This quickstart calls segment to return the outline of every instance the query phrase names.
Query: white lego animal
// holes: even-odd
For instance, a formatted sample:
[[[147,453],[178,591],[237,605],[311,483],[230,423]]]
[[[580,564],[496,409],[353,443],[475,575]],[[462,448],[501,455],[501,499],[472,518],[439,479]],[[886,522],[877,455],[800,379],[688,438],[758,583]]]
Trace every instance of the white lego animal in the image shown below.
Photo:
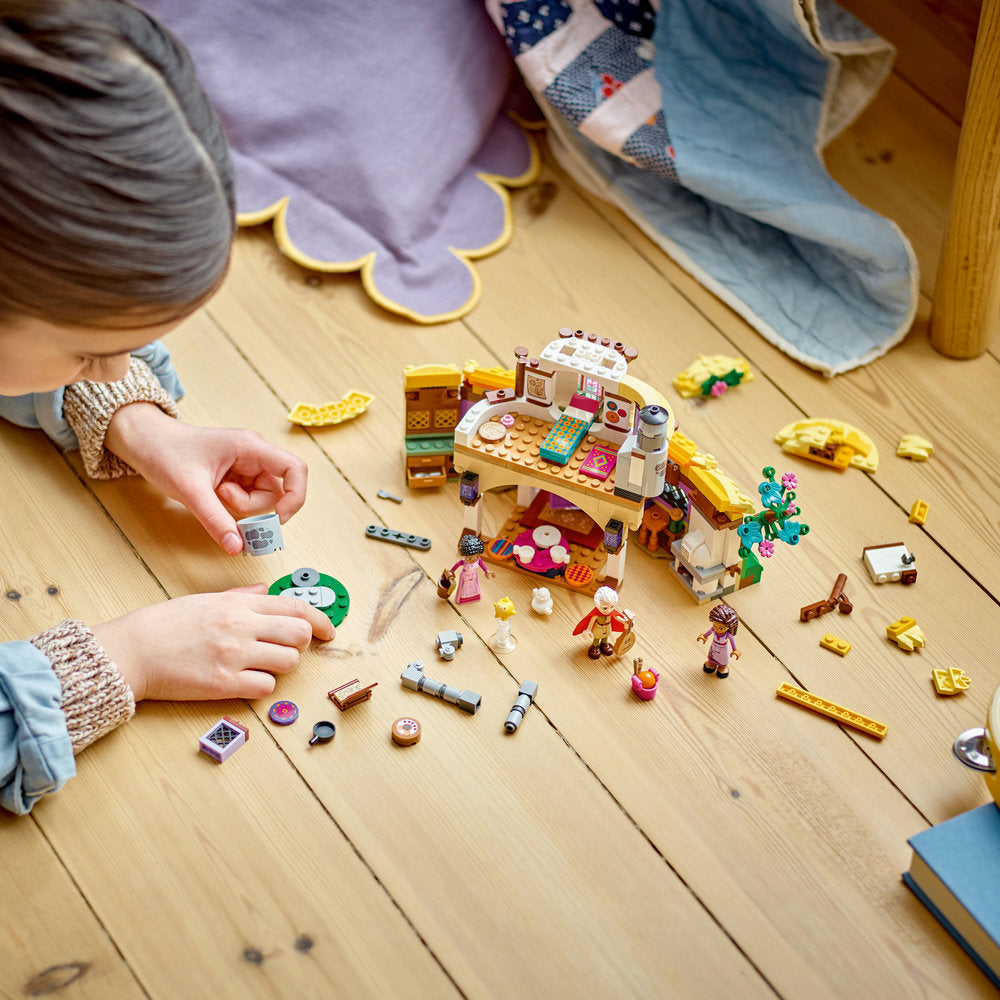
[[[553,612],[553,602],[549,589],[544,587],[539,587],[532,590],[531,608],[535,613],[543,615],[551,615]]]

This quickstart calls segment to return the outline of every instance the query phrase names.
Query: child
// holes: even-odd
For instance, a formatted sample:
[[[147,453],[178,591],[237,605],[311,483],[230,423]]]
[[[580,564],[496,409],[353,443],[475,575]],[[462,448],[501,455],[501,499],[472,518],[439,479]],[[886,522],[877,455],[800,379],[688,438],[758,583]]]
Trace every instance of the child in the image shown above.
[[[106,479],[135,472],[189,508],[225,552],[236,555],[243,548],[234,519],[272,509],[286,522],[304,503],[307,469],[302,461],[250,431],[194,427],[176,420],[181,389],[164,348],[156,341],[211,297],[226,273],[234,230],[233,176],[224,135],[182,47],[150,17],[122,0],[0,0],[0,416],[24,426],[40,428],[66,449],[79,446],[88,475]],[[261,698],[274,690],[274,674],[292,671],[313,637],[329,641],[335,631],[326,616],[302,601],[269,595],[260,586],[177,598],[89,628],[79,621],[66,621],[26,641],[0,644],[0,806],[21,814],[75,773],[74,754],[132,716],[139,699]]]

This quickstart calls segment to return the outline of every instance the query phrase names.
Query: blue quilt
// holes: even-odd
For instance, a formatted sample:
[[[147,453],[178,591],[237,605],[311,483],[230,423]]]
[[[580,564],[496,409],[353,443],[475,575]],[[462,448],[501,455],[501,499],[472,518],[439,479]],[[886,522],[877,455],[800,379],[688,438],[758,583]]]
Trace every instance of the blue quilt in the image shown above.
[[[559,162],[584,186],[625,210],[669,255],[751,323],[764,337],[804,364],[832,376],[878,357],[904,336],[914,318],[919,290],[913,248],[896,225],[853,200],[826,172],[818,151],[855,118],[890,71],[893,49],[848,14],[825,0],[500,0],[487,0],[487,8],[550,123]]]

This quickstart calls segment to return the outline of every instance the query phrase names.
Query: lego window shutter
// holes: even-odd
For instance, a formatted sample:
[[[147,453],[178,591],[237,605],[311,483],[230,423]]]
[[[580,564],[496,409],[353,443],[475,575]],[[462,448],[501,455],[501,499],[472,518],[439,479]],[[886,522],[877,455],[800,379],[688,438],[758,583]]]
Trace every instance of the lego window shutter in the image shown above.
[[[359,3],[354,0],[302,0],[290,6],[266,0],[205,4],[195,0],[143,0],[143,6],[174,31],[190,50],[202,82],[219,113],[232,146],[240,224],[272,222],[275,238],[284,254],[305,267],[326,272],[359,272],[366,292],[382,306],[418,322],[439,322],[465,315],[478,301],[481,283],[473,261],[505,246],[512,232],[507,188],[529,184],[539,171],[533,143],[504,110],[515,73],[509,55],[482,7],[467,0],[436,0],[435,4]]]

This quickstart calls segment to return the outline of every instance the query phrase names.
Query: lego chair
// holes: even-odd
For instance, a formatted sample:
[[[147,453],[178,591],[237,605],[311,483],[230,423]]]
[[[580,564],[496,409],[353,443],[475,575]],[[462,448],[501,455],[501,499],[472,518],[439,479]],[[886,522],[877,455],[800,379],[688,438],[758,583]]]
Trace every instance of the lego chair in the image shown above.
[[[1000,0],[983,0],[960,139],[949,219],[935,287],[929,334],[934,348],[948,357],[972,359],[988,349],[1000,318],[1000,100],[996,97],[1000,84]]]

